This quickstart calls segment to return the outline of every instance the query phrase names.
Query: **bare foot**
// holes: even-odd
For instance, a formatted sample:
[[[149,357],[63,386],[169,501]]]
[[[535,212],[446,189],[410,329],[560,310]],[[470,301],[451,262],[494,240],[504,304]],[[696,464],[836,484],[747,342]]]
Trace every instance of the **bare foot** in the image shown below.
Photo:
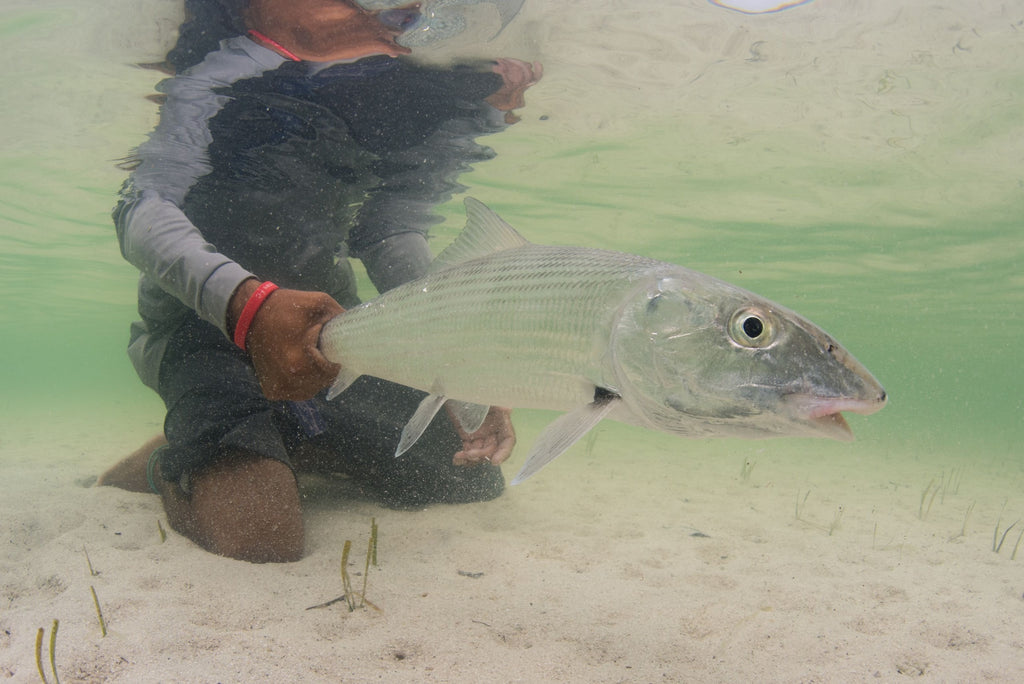
[[[135,492],[150,492],[147,474],[147,467],[150,454],[157,448],[168,443],[162,434],[150,439],[138,449],[100,475],[97,481],[97,486],[112,486]]]

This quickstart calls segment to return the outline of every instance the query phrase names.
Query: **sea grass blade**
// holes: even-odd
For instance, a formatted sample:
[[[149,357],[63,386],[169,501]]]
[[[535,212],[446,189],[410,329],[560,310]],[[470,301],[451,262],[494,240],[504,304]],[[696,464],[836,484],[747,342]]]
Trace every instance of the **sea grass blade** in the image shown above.
[[[38,630],[35,645],[35,658],[38,672],[43,684],[48,684],[43,667],[42,658],[42,645],[45,629],[41,627]]]
[[[53,673],[55,684],[59,684],[60,682],[56,667],[55,646],[59,623],[58,619],[54,619],[51,630],[49,645],[49,653],[51,669]]]

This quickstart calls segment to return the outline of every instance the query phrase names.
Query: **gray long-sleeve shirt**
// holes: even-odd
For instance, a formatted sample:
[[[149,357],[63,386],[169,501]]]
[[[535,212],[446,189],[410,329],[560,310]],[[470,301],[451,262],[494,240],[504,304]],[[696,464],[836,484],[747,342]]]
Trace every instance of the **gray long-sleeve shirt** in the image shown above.
[[[362,258],[372,280],[382,290],[422,275],[431,256],[424,236],[433,219],[429,209],[461,188],[454,177],[470,163],[491,157],[492,151],[473,142],[473,137],[503,129],[502,114],[482,101],[501,84],[497,75],[467,70],[432,70],[381,57],[333,67],[292,62],[242,36],[225,41],[199,65],[160,85],[167,98],[156,130],[135,152],[136,166],[113,213],[123,256],[139,269],[139,320],[132,325],[128,353],[143,382],[156,389],[160,364],[169,336],[187,318],[194,315],[227,333],[227,305],[235,290],[246,278],[273,279],[282,286],[326,291],[347,307],[357,302],[346,253]]]

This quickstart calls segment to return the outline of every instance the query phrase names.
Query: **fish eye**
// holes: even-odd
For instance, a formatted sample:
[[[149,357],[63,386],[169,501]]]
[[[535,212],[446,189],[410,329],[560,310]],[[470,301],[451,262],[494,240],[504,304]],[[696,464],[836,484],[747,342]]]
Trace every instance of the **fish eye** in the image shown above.
[[[729,327],[729,334],[732,341],[740,346],[748,348],[763,348],[769,346],[774,340],[774,329],[770,317],[765,313],[753,308],[745,308],[736,312],[731,319]]]

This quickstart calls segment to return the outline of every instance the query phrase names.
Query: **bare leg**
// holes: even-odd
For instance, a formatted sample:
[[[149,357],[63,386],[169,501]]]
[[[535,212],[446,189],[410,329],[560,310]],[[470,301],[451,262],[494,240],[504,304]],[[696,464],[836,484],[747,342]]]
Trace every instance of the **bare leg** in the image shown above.
[[[97,481],[97,486],[112,486],[135,492],[150,492],[146,470],[150,454],[157,448],[167,443],[166,438],[161,434],[150,439],[135,451],[100,475]]]
[[[189,477],[191,493],[186,495],[179,486],[157,477],[169,523],[173,528],[213,553],[251,562],[284,562],[297,561],[302,557],[304,545],[304,530],[297,484],[291,469],[280,461],[240,452],[221,459]]]
[[[211,552],[249,562],[286,562],[300,560],[304,545],[304,532],[297,484],[292,471],[280,461],[237,452],[191,475],[189,495],[177,485],[166,481],[156,472],[153,480],[160,490],[168,520],[172,528]],[[158,435],[101,475],[97,484],[114,486],[137,492],[150,492],[146,471],[149,455],[167,440]]]

